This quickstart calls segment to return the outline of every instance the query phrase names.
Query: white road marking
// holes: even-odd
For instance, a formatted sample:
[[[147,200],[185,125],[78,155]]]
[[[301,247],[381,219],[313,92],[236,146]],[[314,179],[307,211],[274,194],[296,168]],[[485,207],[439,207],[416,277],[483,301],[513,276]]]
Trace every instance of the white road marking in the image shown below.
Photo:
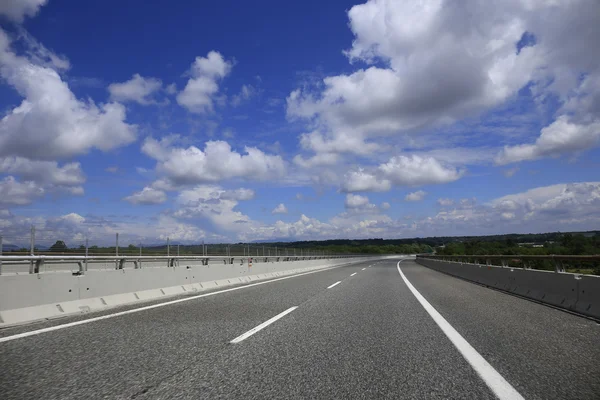
[[[357,273],[356,272],[350,275],[351,277],[356,275]]]
[[[330,289],[341,283],[341,281],[337,281],[337,282],[327,287],[327,289]]]
[[[483,380],[491,391],[501,400],[524,400],[518,391],[509,384],[474,348],[470,345],[416,289],[405,276],[400,268],[400,263],[403,260],[397,262],[397,269],[406,285],[428,313],[466,360]]]
[[[269,280],[217,291],[165,302],[148,306],[141,307],[120,312],[68,323],[26,332],[10,336],[0,338],[1,343],[54,331],[89,323],[144,311],[184,302],[194,300],[200,298],[229,292],[269,283],[293,278],[305,275],[324,271],[342,267],[343,265],[331,267],[284,277],[277,278]]]
[[[367,268],[362,268],[362,272],[363,271]]]
[[[290,308],[270,319],[262,323],[254,328],[239,336],[234,339],[230,342],[234,344],[242,341],[249,337],[273,323],[298,308],[298,305]]]

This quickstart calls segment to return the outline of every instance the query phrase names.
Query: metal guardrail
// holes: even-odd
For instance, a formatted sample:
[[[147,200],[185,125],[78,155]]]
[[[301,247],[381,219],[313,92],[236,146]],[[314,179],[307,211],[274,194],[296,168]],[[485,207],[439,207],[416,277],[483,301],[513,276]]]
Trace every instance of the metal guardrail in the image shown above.
[[[167,267],[177,267],[180,261],[200,261],[202,265],[208,265],[209,260],[222,260],[224,264],[234,264],[237,258],[242,264],[256,260],[263,260],[261,262],[279,262],[327,259],[352,258],[368,257],[373,255],[366,254],[364,255],[333,255],[311,256],[286,256],[282,255],[274,256],[260,256],[256,257],[240,256],[135,256],[131,255],[115,256],[78,256],[56,255],[36,255],[20,256],[0,255],[0,274],[2,274],[2,268],[3,262],[14,264],[17,263],[29,263],[29,274],[40,274],[44,264],[59,263],[73,263],[78,265],[78,271],[74,274],[83,275],[88,269],[88,263],[92,262],[111,261],[115,262],[115,269],[124,269],[125,264],[129,262],[134,264],[134,269],[142,269],[144,261],[165,261]]]
[[[531,269],[531,261],[542,260],[551,261],[554,265],[554,272],[565,272],[565,262],[572,261],[577,261],[600,262],[600,255],[417,255],[417,258],[422,258],[442,261],[481,264],[479,261],[483,260],[486,265],[496,265],[491,262],[498,260],[501,267],[509,267],[509,263],[513,263],[520,264],[522,269]]]

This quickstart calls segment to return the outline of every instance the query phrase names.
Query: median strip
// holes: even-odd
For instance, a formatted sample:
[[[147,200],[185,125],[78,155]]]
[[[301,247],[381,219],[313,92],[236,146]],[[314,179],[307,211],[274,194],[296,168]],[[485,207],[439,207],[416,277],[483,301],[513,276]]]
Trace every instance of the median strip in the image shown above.
[[[242,341],[253,335],[266,327],[271,324],[298,308],[298,305],[290,308],[270,319],[241,335],[232,340],[230,343],[234,344]]]

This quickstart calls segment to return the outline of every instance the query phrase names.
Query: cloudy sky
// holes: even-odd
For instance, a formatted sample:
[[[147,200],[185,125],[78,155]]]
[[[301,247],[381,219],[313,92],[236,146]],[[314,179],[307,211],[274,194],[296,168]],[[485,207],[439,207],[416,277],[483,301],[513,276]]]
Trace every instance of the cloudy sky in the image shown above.
[[[275,239],[386,238],[600,229],[600,3],[596,0],[514,0],[416,1],[370,0],[363,4],[350,1],[136,1],[69,2],[54,0],[5,0],[0,3],[0,232],[7,243],[25,236],[31,225],[73,244],[87,237],[97,243],[110,241],[116,231],[130,241],[229,242]]]

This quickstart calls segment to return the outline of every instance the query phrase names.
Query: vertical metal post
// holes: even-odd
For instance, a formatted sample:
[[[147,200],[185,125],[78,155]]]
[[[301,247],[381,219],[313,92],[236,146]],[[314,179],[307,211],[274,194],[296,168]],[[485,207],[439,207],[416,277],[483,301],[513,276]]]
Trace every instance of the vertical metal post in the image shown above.
[[[139,255],[141,258],[142,254],[142,243],[139,243]]]
[[[119,233],[116,233],[116,237],[115,254],[117,258],[119,255]],[[120,263],[118,259],[116,260],[115,261],[116,265],[116,269],[119,269],[120,265]]]
[[[4,236],[0,235],[0,256],[2,256],[3,250],[3,237]],[[0,276],[2,273],[2,260],[0,260]]]
[[[32,256],[34,255],[35,237],[35,228],[32,224],[30,234],[30,255]],[[31,259],[30,264],[29,273],[31,274],[35,273],[35,267],[34,269],[35,262]]]
[[[85,258],[86,256],[85,265],[85,271],[89,270],[88,269],[88,259],[89,251],[88,253],[89,247],[89,243],[88,238],[86,238],[85,245]]]
[[[30,241],[30,255],[33,256],[34,256],[35,241],[35,228],[32,224],[31,228]]]

